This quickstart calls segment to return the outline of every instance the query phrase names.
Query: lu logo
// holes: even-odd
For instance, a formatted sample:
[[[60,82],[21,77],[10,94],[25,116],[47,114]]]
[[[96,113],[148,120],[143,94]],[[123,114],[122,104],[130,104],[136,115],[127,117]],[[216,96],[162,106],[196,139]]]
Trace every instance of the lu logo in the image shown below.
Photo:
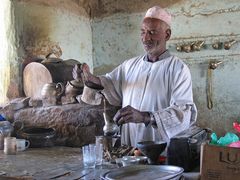
[[[222,162],[229,164],[235,165],[240,164],[240,154],[236,153],[235,154],[233,153],[230,154],[229,152],[227,153],[220,152],[219,157],[219,161]]]

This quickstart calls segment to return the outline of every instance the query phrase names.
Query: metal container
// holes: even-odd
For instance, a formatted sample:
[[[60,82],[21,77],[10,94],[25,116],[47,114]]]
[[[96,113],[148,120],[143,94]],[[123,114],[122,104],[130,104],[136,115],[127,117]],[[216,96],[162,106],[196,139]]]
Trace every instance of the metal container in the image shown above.
[[[30,147],[34,148],[45,147],[49,147],[54,146],[55,132],[56,131],[52,128],[34,127],[27,127],[25,128],[24,128],[20,131],[17,132],[17,136],[20,138],[26,139],[30,141]]]

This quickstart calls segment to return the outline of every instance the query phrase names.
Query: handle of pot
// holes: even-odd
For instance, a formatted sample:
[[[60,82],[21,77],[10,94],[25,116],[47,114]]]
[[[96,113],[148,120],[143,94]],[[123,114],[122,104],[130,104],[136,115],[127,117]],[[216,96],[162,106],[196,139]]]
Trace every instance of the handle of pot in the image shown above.
[[[60,97],[64,92],[65,88],[63,84],[64,83],[57,83],[56,86],[57,93],[57,97]]]
[[[15,132],[20,131],[24,128],[24,123],[20,121],[14,121],[13,124],[14,131],[17,131]],[[17,129],[16,130],[16,128],[17,128]]]
[[[27,140],[25,142],[25,147],[26,149],[29,148],[30,144],[30,142],[31,141]]]

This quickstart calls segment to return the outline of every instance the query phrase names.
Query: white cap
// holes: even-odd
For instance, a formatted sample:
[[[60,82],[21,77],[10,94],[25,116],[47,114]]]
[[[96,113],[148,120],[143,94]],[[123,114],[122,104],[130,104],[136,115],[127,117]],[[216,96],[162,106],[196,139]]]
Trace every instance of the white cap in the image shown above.
[[[144,18],[154,18],[159,19],[163,21],[169,25],[170,27],[171,25],[171,14],[169,13],[164,9],[158,6],[154,6],[154,7],[149,8],[146,13]]]

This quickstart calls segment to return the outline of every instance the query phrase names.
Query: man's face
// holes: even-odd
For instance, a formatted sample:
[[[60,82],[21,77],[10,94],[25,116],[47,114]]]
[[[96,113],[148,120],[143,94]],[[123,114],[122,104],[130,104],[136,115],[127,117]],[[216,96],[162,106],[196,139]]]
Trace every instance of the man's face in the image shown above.
[[[159,55],[165,51],[166,49],[166,41],[169,40],[171,34],[171,30],[170,29],[166,23],[158,19],[151,18],[147,18],[143,20],[143,21],[141,29],[141,39],[145,50],[148,54],[155,55]]]

